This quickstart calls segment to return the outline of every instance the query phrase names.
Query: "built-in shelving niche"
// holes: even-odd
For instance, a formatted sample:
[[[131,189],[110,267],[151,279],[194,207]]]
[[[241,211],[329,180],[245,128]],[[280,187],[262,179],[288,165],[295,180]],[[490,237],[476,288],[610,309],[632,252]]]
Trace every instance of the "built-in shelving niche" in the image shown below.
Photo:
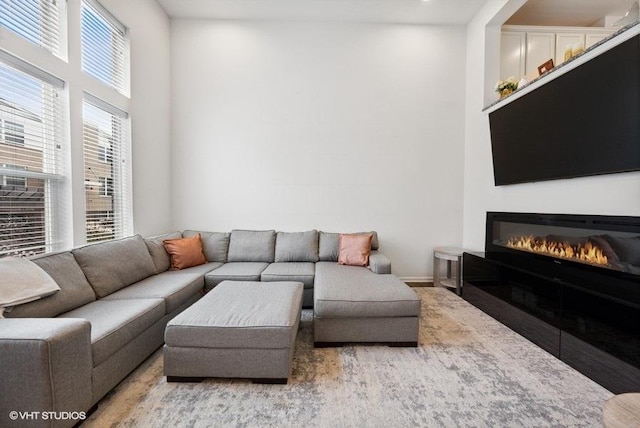
[[[551,70],[524,85],[511,94],[486,106],[483,111],[488,114],[507,105],[513,101],[522,97],[553,80],[574,69],[640,33],[640,22],[636,22],[628,26],[622,28],[611,35],[583,51],[583,52],[555,67]]]

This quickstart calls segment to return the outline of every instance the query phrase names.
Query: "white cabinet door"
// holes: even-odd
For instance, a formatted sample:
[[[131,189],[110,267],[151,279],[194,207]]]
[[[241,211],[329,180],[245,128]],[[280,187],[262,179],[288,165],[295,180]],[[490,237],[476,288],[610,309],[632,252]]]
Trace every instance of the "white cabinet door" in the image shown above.
[[[574,48],[580,47],[583,51],[585,48],[585,34],[557,33],[556,36],[556,53],[554,61],[555,61],[555,65],[558,65],[565,61],[565,53],[568,49],[570,51]],[[567,59],[571,57],[571,53],[569,51],[569,56]]]
[[[538,76],[538,67],[550,59],[555,59],[555,33],[541,33],[527,33],[526,71],[527,76],[530,78]]]
[[[505,79],[511,76],[515,76],[518,80],[525,75],[526,41],[526,34],[522,32],[502,32],[500,49],[501,53],[500,75],[500,79]]]
[[[586,34],[585,48],[591,47],[592,46],[602,40],[610,36],[612,34],[610,33],[594,33],[592,34]]]

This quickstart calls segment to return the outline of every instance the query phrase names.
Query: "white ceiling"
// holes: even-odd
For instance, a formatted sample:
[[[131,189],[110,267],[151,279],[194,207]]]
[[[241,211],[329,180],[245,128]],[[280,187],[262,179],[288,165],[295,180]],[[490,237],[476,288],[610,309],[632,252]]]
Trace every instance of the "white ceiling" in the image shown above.
[[[629,9],[634,0],[528,0],[528,2],[505,23],[515,25],[540,25],[563,26],[590,26],[605,16],[623,16]]]
[[[157,0],[171,18],[214,19],[344,21],[431,24],[467,24],[488,0],[295,0]],[[528,0],[526,4],[508,20],[507,24],[528,25],[589,26],[608,15],[621,16],[628,10],[633,0]]]
[[[256,20],[305,20],[383,22],[427,24],[467,24],[488,0],[313,0],[157,0],[171,18],[241,19]]]

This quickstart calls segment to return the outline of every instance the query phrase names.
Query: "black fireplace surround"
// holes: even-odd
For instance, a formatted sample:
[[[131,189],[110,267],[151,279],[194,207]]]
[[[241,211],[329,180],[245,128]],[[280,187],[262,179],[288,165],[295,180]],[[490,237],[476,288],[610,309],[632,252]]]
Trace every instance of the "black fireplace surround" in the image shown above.
[[[614,393],[640,391],[640,217],[487,212],[485,253],[465,253],[463,263],[463,298],[476,306]]]

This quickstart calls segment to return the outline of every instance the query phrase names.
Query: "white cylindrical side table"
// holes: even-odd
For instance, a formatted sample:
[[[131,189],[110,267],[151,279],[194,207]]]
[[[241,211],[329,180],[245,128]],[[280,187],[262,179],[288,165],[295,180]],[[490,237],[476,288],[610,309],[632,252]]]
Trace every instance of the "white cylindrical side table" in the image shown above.
[[[433,266],[433,272],[434,286],[438,287],[442,286],[451,288],[455,288],[457,295],[461,296],[462,288],[462,256],[465,250],[461,248],[453,247],[434,247]],[[447,272],[445,279],[441,277],[441,261],[446,261],[447,266],[446,270]],[[454,263],[455,269],[451,268]]]

